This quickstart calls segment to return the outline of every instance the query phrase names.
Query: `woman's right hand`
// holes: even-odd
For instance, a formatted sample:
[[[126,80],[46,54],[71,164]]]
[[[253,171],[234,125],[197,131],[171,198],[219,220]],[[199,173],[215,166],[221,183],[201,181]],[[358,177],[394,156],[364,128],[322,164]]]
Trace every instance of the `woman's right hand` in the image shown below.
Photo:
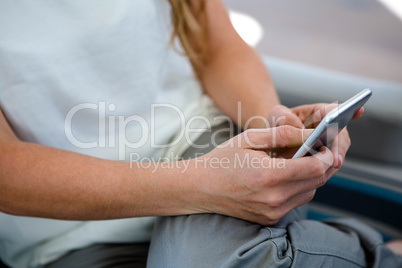
[[[250,129],[229,140],[202,157],[192,159],[195,174],[200,179],[194,180],[194,187],[198,188],[195,198],[196,202],[192,206],[200,213],[217,213],[235,217],[266,225],[274,224],[289,211],[310,201],[313,197],[317,188],[325,184],[333,170],[334,156],[328,148],[322,147],[319,153],[312,156],[295,159],[272,158],[267,154],[267,150],[278,148],[287,148],[300,146],[311,133],[312,129],[301,129],[290,126],[281,126],[276,128],[258,129]]]

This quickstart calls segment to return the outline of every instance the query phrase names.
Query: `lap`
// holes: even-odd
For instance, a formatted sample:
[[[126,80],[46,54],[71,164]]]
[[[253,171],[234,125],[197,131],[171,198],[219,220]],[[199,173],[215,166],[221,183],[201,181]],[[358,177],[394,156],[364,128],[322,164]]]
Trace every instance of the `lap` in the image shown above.
[[[351,219],[347,219],[324,222],[305,220],[297,220],[290,223],[285,227],[266,227],[242,220],[215,214],[201,214],[188,216],[164,217],[157,220],[151,244],[148,260],[148,267],[218,267],[226,268],[231,267],[340,267],[344,268],[353,267],[399,267],[398,258],[387,248],[383,245],[381,236],[374,230],[362,223]]]
[[[160,218],[157,222],[153,239],[151,243],[150,254],[148,260],[148,267],[263,267],[263,264],[271,268],[276,260],[288,267],[290,266],[291,261],[285,252],[282,257],[278,258],[277,253],[283,250],[276,250],[276,246],[284,249],[289,247],[288,242],[284,238],[286,234],[285,229],[262,228],[258,225],[245,221],[233,218],[215,214],[202,214],[198,215],[170,217]],[[266,252],[263,254],[258,253],[262,250]]]
[[[82,249],[73,251],[67,254],[56,261],[46,266],[46,268],[59,268],[80,267],[91,268],[112,267],[123,268],[128,267],[142,268],[146,267],[146,263],[149,247],[149,243],[140,243],[136,244],[101,244],[95,245]]]

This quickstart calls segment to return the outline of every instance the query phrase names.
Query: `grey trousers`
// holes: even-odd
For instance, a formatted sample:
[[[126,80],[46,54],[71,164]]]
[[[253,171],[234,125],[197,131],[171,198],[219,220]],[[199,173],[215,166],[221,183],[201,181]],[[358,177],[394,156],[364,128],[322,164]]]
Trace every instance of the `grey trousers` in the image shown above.
[[[59,259],[45,266],[47,268],[104,268],[108,267],[119,268],[145,268],[149,246],[149,243],[138,243],[134,244],[98,244],[90,246],[86,248],[72,251]]]
[[[147,267],[181,268],[222,267],[220,268],[249,267],[338,267],[344,268],[353,267],[382,267],[393,268],[402,267],[402,257],[396,255],[384,245],[381,235],[373,229],[361,222],[351,219],[341,219],[321,222],[305,220],[305,207],[303,206],[290,212],[274,226],[268,227],[234,218],[215,214],[203,214],[186,216],[162,217],[157,220],[148,256]],[[183,158],[192,158],[201,151],[191,148],[185,152]],[[196,143],[203,144],[208,141],[210,134],[204,134]],[[230,138],[229,133],[221,132],[219,138],[222,142]],[[212,150],[211,146],[202,153]]]

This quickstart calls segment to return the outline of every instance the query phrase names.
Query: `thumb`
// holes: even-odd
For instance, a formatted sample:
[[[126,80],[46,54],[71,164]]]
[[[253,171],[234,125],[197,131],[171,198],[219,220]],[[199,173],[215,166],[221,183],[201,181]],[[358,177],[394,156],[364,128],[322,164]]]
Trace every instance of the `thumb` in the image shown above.
[[[252,149],[259,150],[265,150],[279,148],[291,148],[301,146],[303,143],[313,131],[313,129],[302,129],[287,125],[279,126],[280,127],[261,129],[251,129],[246,131],[242,133],[245,146],[242,147]]]

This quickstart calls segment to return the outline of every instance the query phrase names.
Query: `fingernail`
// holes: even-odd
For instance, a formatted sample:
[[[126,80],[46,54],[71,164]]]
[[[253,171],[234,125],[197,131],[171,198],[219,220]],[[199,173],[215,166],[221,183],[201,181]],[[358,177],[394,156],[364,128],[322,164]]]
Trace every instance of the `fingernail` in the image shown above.
[[[343,163],[343,158],[339,153],[338,158],[338,165],[336,166],[341,167]]]

